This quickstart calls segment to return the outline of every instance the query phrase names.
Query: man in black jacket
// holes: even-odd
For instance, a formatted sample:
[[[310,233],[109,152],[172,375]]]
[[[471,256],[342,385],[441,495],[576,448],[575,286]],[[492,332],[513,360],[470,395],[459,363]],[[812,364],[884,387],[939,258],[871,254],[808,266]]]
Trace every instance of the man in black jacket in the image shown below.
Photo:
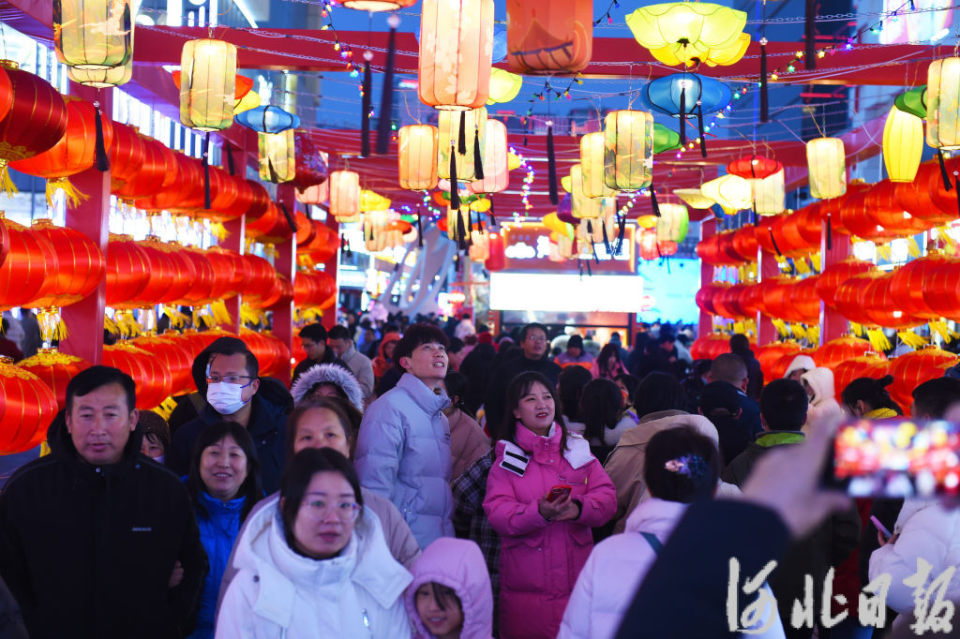
[[[180,476],[187,475],[195,441],[202,431],[211,424],[226,420],[245,426],[252,437],[259,457],[263,488],[268,494],[279,490],[285,455],[284,440],[286,416],[292,406],[292,399],[286,390],[266,383],[268,378],[260,379],[258,361],[241,339],[230,337],[221,337],[199,354],[193,370],[201,366],[204,372],[197,382],[198,389],[205,394],[207,402],[198,417],[186,423],[174,433],[172,444],[165,460],[167,466]],[[269,389],[272,395],[268,398],[265,391]]]
[[[25,465],[9,480],[0,498],[0,573],[20,605],[29,634],[34,639],[69,637],[79,639],[173,639],[186,636],[192,629],[207,566],[188,493],[176,476],[140,453],[142,435],[137,428],[133,379],[118,369],[96,365],[76,375],[67,386],[65,413],[57,417],[47,433],[51,454]]]
[[[299,362],[293,371],[292,382],[296,382],[299,376],[314,366],[325,363],[335,363],[351,370],[347,366],[334,352],[328,345],[328,334],[326,328],[320,322],[305,325],[298,334],[307,357]]]

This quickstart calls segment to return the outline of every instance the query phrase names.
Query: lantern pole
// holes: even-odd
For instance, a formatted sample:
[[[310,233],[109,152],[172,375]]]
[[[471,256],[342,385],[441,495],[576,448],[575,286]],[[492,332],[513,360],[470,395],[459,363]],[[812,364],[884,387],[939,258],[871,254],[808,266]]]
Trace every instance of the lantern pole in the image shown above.
[[[775,253],[770,253],[761,249],[758,261],[758,267],[759,281],[762,282],[769,278],[776,277],[780,272]],[[771,319],[766,315],[762,313],[758,313],[757,326],[757,345],[762,346],[776,341],[777,333]]]
[[[822,223],[821,240],[821,273],[825,272],[826,269],[847,259],[851,254],[851,244],[849,235],[829,232],[826,220]],[[848,329],[847,320],[836,310],[829,307],[821,300],[820,307],[820,341],[821,345],[831,340],[842,337]],[[832,236],[828,243],[828,234]]]
[[[293,323],[293,312],[294,304],[292,299],[279,302],[272,307],[273,315],[273,334],[285,344],[292,351]],[[290,238],[276,245],[277,250],[274,262],[274,267],[277,272],[289,279],[291,286],[294,282],[296,259],[296,232]],[[291,217],[295,215],[296,203],[294,186],[290,183],[285,183],[277,185],[277,202],[285,206]],[[277,376],[281,379],[289,379],[291,374],[290,362],[284,362],[278,371]]]
[[[712,332],[713,328],[713,316],[705,311],[701,309],[699,315],[698,338],[704,338]],[[701,220],[700,225],[701,242],[717,234],[717,222],[715,218]],[[702,287],[712,282],[713,278],[714,267],[701,260],[700,279],[700,286]]]
[[[105,308],[105,289],[106,281],[105,276],[90,294],[79,301],[62,309],[61,317],[69,333],[59,346],[61,352],[79,357],[94,365],[102,364]],[[71,181],[76,188],[89,197],[75,206],[71,206],[68,199],[65,218],[66,227],[74,229],[89,237],[106,256],[111,186],[111,174],[109,170],[101,172],[95,166],[71,177]],[[97,89],[69,82],[69,94],[91,102],[99,101],[101,113],[112,114],[112,91]]]
[[[222,138],[223,146],[221,155],[222,167],[229,172],[232,165],[237,176],[242,179],[246,177],[247,155],[245,150]],[[243,242],[245,231],[245,214],[236,219],[223,223],[227,235],[219,245],[223,248],[243,255]],[[235,334],[239,334],[240,324],[240,309],[241,303],[240,294],[223,300],[231,319],[229,323],[220,324],[222,329]],[[232,155],[232,162],[229,160]]]

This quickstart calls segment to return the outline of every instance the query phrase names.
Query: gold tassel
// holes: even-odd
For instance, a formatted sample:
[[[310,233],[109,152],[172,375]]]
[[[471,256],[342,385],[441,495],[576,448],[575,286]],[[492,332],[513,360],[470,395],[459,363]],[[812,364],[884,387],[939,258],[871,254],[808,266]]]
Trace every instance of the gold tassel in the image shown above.
[[[78,207],[80,203],[88,199],[88,196],[77,189],[66,177],[47,180],[46,187],[46,199],[49,206],[54,207],[54,197],[58,191],[63,191],[68,206],[72,208]]]
[[[789,325],[790,333],[797,339],[803,339],[806,335],[806,330],[805,326],[799,323],[794,323]]]
[[[905,344],[916,350],[920,348],[928,343],[927,339],[919,335],[912,330],[897,331],[898,338]]]
[[[187,316],[179,311],[176,307],[166,306],[166,304],[163,308],[164,313],[168,318],[170,323],[170,327],[176,329],[181,329],[187,326],[188,322]]]
[[[781,337],[789,337],[789,330],[786,323],[783,320],[774,318],[771,322],[777,331],[778,335]]]
[[[850,332],[854,335],[858,337],[863,337],[864,333],[864,329],[859,323],[849,322]]]
[[[19,191],[9,175],[9,170],[7,164],[7,160],[0,159],[0,193],[3,193],[12,198]]]
[[[218,324],[228,324],[232,322],[232,318],[223,300],[216,300],[209,305],[211,313]]]
[[[915,237],[910,237],[908,240],[908,252],[911,257],[915,258],[919,258],[921,255],[921,251]]]
[[[955,339],[960,338],[960,334],[950,329],[945,320],[943,318],[939,320],[930,322],[929,325],[931,331],[941,336],[945,343],[949,343]]]
[[[743,333],[745,330],[744,322],[742,321],[735,321],[733,325],[734,334],[735,333]]]
[[[877,258],[883,260],[890,261],[892,257],[891,248],[890,244],[885,244],[881,245],[876,245],[876,254]]]
[[[323,315],[323,310],[316,307],[312,307],[305,310],[303,314],[304,319],[309,323],[319,322]]]
[[[210,224],[210,230],[214,237],[216,237],[219,243],[223,243],[229,235],[229,233],[222,222],[214,222]]]
[[[39,456],[43,457],[50,454],[51,452],[50,446],[45,439],[41,444],[41,448]]]
[[[166,421],[168,421],[173,411],[177,405],[176,401],[171,397],[167,397],[160,405],[152,409],[151,410],[160,416]]]
[[[121,310],[116,313],[115,318],[121,337],[128,338],[136,337],[142,334],[142,330],[139,324],[135,318],[132,310]]]
[[[794,260],[794,265],[798,274],[805,275],[810,273],[810,269],[806,258],[800,258]]]
[[[68,334],[66,326],[62,320],[59,308],[47,308],[39,311],[37,317],[42,341],[49,343],[54,341],[61,342],[67,338]]]
[[[819,253],[812,254],[810,257],[811,264],[813,268],[817,273],[821,272],[821,257]]]
[[[246,326],[247,325],[254,326],[259,324],[259,316],[256,310],[245,304],[242,304],[240,310],[241,323]]]
[[[807,337],[807,342],[811,345],[816,345],[820,343],[820,329],[819,325],[812,325],[807,327],[806,335]]]
[[[271,244],[265,244],[263,249],[265,256],[271,258],[275,258],[277,254],[277,249],[275,245]]]
[[[119,335],[120,331],[119,327],[116,321],[112,318],[108,316],[104,316],[104,329],[108,332],[113,335]]]
[[[784,272],[789,272],[790,268],[785,257],[781,255],[777,255],[775,259],[777,263],[779,271]]]
[[[866,330],[867,336],[870,343],[877,352],[889,351],[892,347],[891,343],[885,335],[882,329],[878,328],[871,328]]]

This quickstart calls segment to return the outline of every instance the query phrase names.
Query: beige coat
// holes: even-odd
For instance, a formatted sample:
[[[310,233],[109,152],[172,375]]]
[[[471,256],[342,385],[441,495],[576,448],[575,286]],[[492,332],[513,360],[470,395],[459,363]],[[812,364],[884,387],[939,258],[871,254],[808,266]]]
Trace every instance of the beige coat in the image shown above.
[[[478,459],[488,453],[491,448],[491,442],[477,422],[459,409],[455,409],[448,417],[450,432],[450,439],[452,463],[451,479],[455,480],[461,475]]]

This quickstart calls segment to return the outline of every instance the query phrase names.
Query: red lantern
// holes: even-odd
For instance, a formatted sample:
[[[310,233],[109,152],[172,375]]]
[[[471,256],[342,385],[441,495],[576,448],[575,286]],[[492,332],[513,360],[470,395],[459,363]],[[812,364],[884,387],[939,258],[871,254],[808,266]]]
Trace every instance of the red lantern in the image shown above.
[[[874,185],[867,193],[866,204],[866,213],[880,226],[891,233],[899,237],[916,234],[929,228],[932,224],[924,219],[914,216],[903,208],[898,198],[896,183],[886,179]]]
[[[166,245],[154,236],[137,243],[146,259],[149,276],[148,283],[129,307],[144,306],[152,306],[159,302],[168,303],[175,301],[169,294],[176,284],[180,282],[174,263],[168,255]]]
[[[867,273],[853,276],[844,281],[838,288],[835,295],[835,304],[838,311],[848,320],[859,324],[872,325],[876,324],[864,303],[864,293],[868,285],[876,279],[883,277],[883,272],[872,271]]]
[[[912,406],[912,391],[919,385],[932,379],[942,377],[946,369],[956,364],[958,359],[956,355],[931,346],[899,356],[891,361],[889,373],[895,378],[889,389],[891,396],[901,407],[908,415]]]
[[[790,365],[797,356],[802,355],[812,356],[816,349],[802,349],[792,353],[788,353],[782,356],[773,363],[770,368],[771,375],[770,379],[782,379],[785,375]]]
[[[740,284],[735,284],[728,286],[720,287],[715,293],[712,300],[712,304],[715,309],[717,314],[724,317],[733,319],[747,316],[749,315],[741,305],[740,301],[743,295],[743,291],[746,285]]]
[[[892,274],[884,273],[871,281],[861,292],[861,303],[872,323],[882,327],[893,328],[906,328],[925,323],[923,319],[915,317],[897,305],[890,292]]]
[[[172,185],[178,178],[175,153],[161,143],[153,139],[136,133],[143,148],[143,160],[137,171],[132,175],[121,185],[111,187],[112,192],[120,198],[129,200],[149,197]]]
[[[745,225],[734,232],[732,240],[732,246],[736,253],[746,262],[756,262],[759,248],[759,243],[756,236],[756,227],[753,225]]]
[[[819,297],[830,307],[836,308],[835,298],[837,290],[841,284],[852,276],[872,271],[874,267],[871,263],[852,258],[830,266],[825,269],[817,280],[816,291]]]
[[[152,244],[155,248],[164,253],[166,259],[174,274],[170,281],[170,286],[158,302],[175,305],[194,305],[186,299],[194,290],[199,281],[196,266],[186,252],[185,247],[174,242],[165,243],[157,242]]]
[[[922,293],[924,303],[934,314],[951,319],[960,319],[960,259],[950,258],[930,267],[928,271],[929,276],[925,278]]]
[[[141,248],[128,236],[112,235],[108,242],[106,260],[106,305],[116,308],[133,308],[137,306],[135,302],[150,281],[149,261]]]
[[[243,298],[244,302],[255,308],[265,308],[273,304],[279,296],[279,293],[275,292],[274,287],[276,286],[277,274],[272,265],[263,258],[250,254],[244,254],[243,259],[247,267],[250,268],[251,276],[243,291]]]
[[[841,362],[862,356],[866,353],[873,350],[869,341],[849,336],[845,336],[830,341],[818,348],[812,355],[816,365],[833,369]]]
[[[238,253],[219,247],[211,247],[206,254],[207,260],[211,266],[214,276],[210,294],[211,298],[216,300],[229,298],[240,294],[244,284],[244,260]]]
[[[889,290],[893,302],[897,307],[918,318],[931,319],[939,318],[940,314],[932,310],[924,299],[924,292],[928,287],[934,271],[938,266],[952,262],[956,264],[956,260],[937,253],[933,253],[926,256],[910,261],[903,266],[892,271]]]
[[[715,359],[718,355],[729,352],[729,337],[722,334],[712,333],[699,338],[691,345],[691,356],[695,359]]]
[[[211,198],[211,204],[209,208],[204,205],[196,209],[196,214],[203,218],[219,222],[225,222],[235,219],[241,215],[236,212],[244,206],[249,207],[252,196],[249,188],[246,182],[232,176],[227,172],[217,167],[208,166]]]
[[[806,256],[812,251],[819,250],[822,224],[819,214],[820,208],[816,203],[788,215],[779,217],[781,223],[772,227],[775,237],[782,252],[795,256]]]
[[[655,229],[646,229],[641,232],[638,244],[638,253],[640,258],[644,260],[653,260],[658,258],[659,254],[657,248],[657,238]]]
[[[759,361],[765,380],[777,379],[778,377],[774,375],[774,367],[779,360],[784,357],[789,355],[795,357],[801,349],[800,345],[792,341],[787,341],[783,342],[774,342],[757,347],[754,351],[755,357]]]
[[[27,370],[14,365],[8,361],[0,361],[0,455],[15,454],[29,450],[40,444],[45,438],[47,429],[57,412],[57,399],[53,392],[38,376]]]
[[[186,394],[196,390],[192,374],[193,357],[183,344],[167,336],[141,336],[131,341],[135,346],[151,354],[158,359],[160,363],[171,375],[171,388],[170,395]]]
[[[719,283],[709,283],[701,286],[695,296],[695,302],[700,309],[707,313],[716,315],[717,311],[714,302],[715,297],[724,286]]]
[[[54,393],[59,410],[66,409],[66,386],[75,375],[92,365],[81,358],[59,352],[54,349],[40,349],[35,355],[21,361],[16,365],[39,377]]]
[[[723,264],[734,265],[740,264],[748,260],[749,256],[746,258],[742,256],[737,248],[735,239],[736,235],[736,231],[723,231],[716,236],[721,260]]]
[[[103,278],[106,270],[106,261],[99,247],[87,236],[73,229],[55,226],[51,220],[36,220],[31,228],[33,232],[45,238],[52,247],[53,262],[50,266],[49,276],[53,284],[44,296],[31,302],[35,307],[66,306],[72,304],[92,293]]]
[[[951,191],[942,193],[943,185],[941,173],[937,161],[922,163],[913,182],[896,184],[894,191],[900,206],[914,217],[921,220],[926,224],[936,225],[951,221],[957,217],[956,194]],[[938,194],[935,201],[933,197],[934,193]]]
[[[192,284],[187,293],[182,299],[185,304],[193,306],[208,303],[214,299],[212,295],[215,276],[212,266],[205,253],[197,249],[189,247],[179,247],[178,253],[192,263],[193,275]]]
[[[728,164],[726,168],[728,173],[748,179],[762,179],[770,176],[779,171],[783,168],[781,163],[773,159],[754,154],[748,157],[743,157],[735,161]]]
[[[295,155],[296,159],[295,176],[292,182],[296,189],[302,191],[319,184],[326,180],[328,175],[328,167],[323,155],[306,133],[295,132]]]
[[[332,230],[320,222],[315,221],[311,221],[311,225],[313,230],[312,238],[304,247],[302,251],[298,250],[298,253],[304,253],[313,264],[319,264],[326,263],[336,255],[340,245],[339,236]]]
[[[201,161],[179,152],[173,152],[174,174],[170,184],[165,183],[163,187],[150,196],[136,201],[136,207],[150,211],[167,210],[189,212],[204,206],[204,191],[203,172]]]
[[[22,306],[30,306],[34,300],[42,300],[56,284],[56,279],[52,276],[56,263],[54,248],[44,236],[9,220],[1,220],[6,229],[9,250],[5,259],[0,267],[0,309],[6,309]]]
[[[772,216],[762,216],[755,227],[755,235],[761,249],[765,252],[771,254],[781,254],[782,250],[776,242],[772,227],[777,224],[780,218],[787,214]]]
[[[485,263],[486,269],[490,272],[494,272],[502,270],[505,266],[505,249],[504,240],[502,234],[493,230],[489,235],[489,256]]]
[[[170,371],[151,353],[128,343],[121,342],[115,345],[103,347],[103,360],[105,365],[118,368],[131,376],[136,384],[136,409],[151,409],[160,405],[167,397],[171,395],[173,379]]]
[[[146,159],[146,151],[144,142],[135,128],[129,125],[113,122],[113,143],[108,149],[111,177],[111,191],[115,192],[123,187],[129,180],[134,178],[142,169]]]
[[[863,378],[880,379],[887,375],[890,364],[883,354],[872,353],[840,362],[834,367],[835,395],[838,401],[844,389],[855,379]]]

